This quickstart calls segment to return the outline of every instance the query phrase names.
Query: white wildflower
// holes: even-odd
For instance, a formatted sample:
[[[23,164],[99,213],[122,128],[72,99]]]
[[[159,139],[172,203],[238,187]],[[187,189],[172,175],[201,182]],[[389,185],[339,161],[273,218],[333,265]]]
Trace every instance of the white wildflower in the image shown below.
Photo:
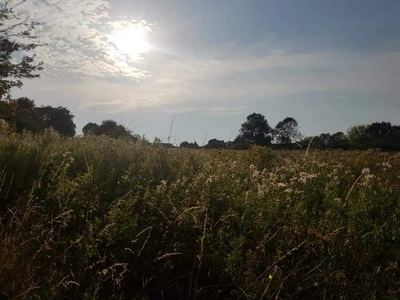
[[[370,169],[368,168],[364,168],[362,171],[362,173],[363,175],[368,174],[370,173]]]
[[[388,169],[392,168],[392,165],[390,163],[386,162],[385,162],[381,164],[383,165],[382,166],[385,168],[389,168]]]
[[[302,183],[306,183],[307,181],[317,177],[319,175],[314,174],[310,174],[305,172],[301,172],[300,174],[300,178],[297,180]]]
[[[301,183],[305,184],[307,181],[305,177],[302,177],[298,179],[298,182]]]
[[[209,176],[206,180],[206,183],[209,184],[217,181],[218,180],[218,176],[214,175]]]

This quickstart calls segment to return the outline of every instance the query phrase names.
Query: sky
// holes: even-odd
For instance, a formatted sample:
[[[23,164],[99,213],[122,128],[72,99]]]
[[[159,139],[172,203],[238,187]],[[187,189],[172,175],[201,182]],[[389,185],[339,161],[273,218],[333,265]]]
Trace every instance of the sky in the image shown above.
[[[172,123],[171,142],[196,141],[200,144],[212,138],[227,140],[236,136],[247,115],[255,112],[264,114],[271,127],[289,115],[298,121],[302,133],[306,135],[343,131],[354,125],[380,121],[400,122],[400,1],[396,0],[217,0],[27,0],[19,9],[29,11],[31,18],[41,22],[34,33],[46,46],[36,49],[37,58],[43,61],[45,69],[40,79],[25,81],[22,90],[13,90],[13,96],[28,96],[39,105],[66,106],[74,113],[78,134],[86,123],[113,119],[151,140],[156,136],[167,141]]]

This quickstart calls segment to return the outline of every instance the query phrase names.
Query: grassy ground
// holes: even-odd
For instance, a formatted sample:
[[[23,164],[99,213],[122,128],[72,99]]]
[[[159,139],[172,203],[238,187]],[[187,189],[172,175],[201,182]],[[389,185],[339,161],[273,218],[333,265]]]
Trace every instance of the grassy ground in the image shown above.
[[[394,153],[326,151],[275,151],[256,147],[248,151],[167,149],[115,140],[103,137],[62,139],[49,134],[37,137],[0,134],[0,291],[4,298],[19,299],[341,299],[398,299],[400,292],[400,157]]]

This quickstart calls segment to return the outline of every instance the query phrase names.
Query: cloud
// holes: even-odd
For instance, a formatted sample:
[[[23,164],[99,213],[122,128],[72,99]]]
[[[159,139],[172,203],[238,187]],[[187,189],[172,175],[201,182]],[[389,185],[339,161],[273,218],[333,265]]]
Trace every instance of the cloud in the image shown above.
[[[317,91],[339,91],[342,95],[352,91],[389,93],[398,97],[400,93],[400,87],[396,81],[400,76],[400,52],[365,53],[361,52],[323,52],[295,53],[272,47],[270,40],[246,45],[233,44],[221,45],[206,45],[206,55],[191,57],[163,54],[162,49],[155,49],[146,54],[146,59],[132,61],[117,49],[108,38],[114,29],[129,27],[143,29],[147,32],[151,32],[151,25],[141,19],[111,19],[109,2],[105,0],[25,0],[24,9],[41,22],[36,33],[40,40],[49,45],[38,49],[38,58],[45,62],[46,71],[42,79],[24,87],[38,91],[61,91],[76,100],[78,109],[111,112],[131,110],[141,107],[174,107],[185,111],[204,110],[211,114],[235,114],[241,112],[248,102],[258,98],[271,102],[276,95],[292,95]],[[273,36],[274,41],[279,41],[279,37]]]
[[[149,76],[148,72],[135,65],[135,63],[125,59],[124,54],[119,51],[107,36],[119,25],[129,26],[129,28],[142,27],[149,28],[149,24],[142,20],[111,20],[109,12],[109,2],[104,0],[27,0],[22,4],[17,6],[16,11],[27,13],[31,19],[40,22],[36,29],[35,33],[39,41],[48,45],[36,49],[37,59],[44,61],[47,76],[56,76],[62,73],[80,77],[127,77],[137,80],[141,80]],[[20,0],[11,0],[16,4]]]
[[[393,53],[382,53],[364,55],[360,53],[316,53],[293,55],[278,54],[257,58],[221,60],[200,60],[170,59],[159,64],[157,69],[153,71],[152,77],[135,84],[128,86],[122,83],[112,83],[114,93],[106,95],[108,100],[104,100],[105,95],[93,97],[83,104],[81,108],[88,108],[100,105],[104,107],[108,105],[117,111],[146,106],[157,106],[178,103],[202,101],[206,107],[210,103],[219,107],[218,103],[231,99],[240,100],[242,104],[255,98],[270,100],[275,96],[321,91],[357,91],[366,92],[370,91],[396,94],[400,95],[400,89],[395,79],[400,77],[400,52]]]

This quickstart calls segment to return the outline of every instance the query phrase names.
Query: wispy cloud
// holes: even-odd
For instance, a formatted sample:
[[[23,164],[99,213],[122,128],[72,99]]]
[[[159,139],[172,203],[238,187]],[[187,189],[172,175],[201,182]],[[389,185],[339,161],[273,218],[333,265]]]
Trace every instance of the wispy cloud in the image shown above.
[[[238,114],[246,106],[246,102],[256,98],[271,99],[275,96],[280,95],[304,93],[316,91],[377,91],[400,95],[400,87],[397,82],[400,77],[400,52],[365,54],[358,52],[314,52],[298,54],[290,54],[280,49],[271,50],[271,46],[260,43],[243,46],[233,45],[223,46],[223,51],[217,46],[207,47],[207,57],[185,58],[161,54],[155,51],[149,53],[146,60],[139,61],[125,58],[126,53],[122,53],[113,45],[110,35],[115,28],[136,27],[150,31],[152,26],[140,19],[136,21],[131,19],[112,20],[110,14],[109,2],[105,0],[26,0],[24,7],[33,17],[41,22],[36,33],[40,40],[49,45],[38,49],[38,58],[45,62],[46,72],[40,87],[31,86],[35,89],[62,89],[79,101],[78,108],[82,110],[124,111],[142,107],[149,107],[171,105],[181,103],[192,103],[183,107],[186,111],[206,109],[210,113]],[[235,104],[225,104],[232,99],[236,99]],[[56,75],[57,81],[53,80]]]
[[[221,60],[182,60],[176,59],[166,60],[153,71],[152,77],[139,83],[127,86],[123,84],[113,83],[115,94],[105,96],[107,100],[97,97],[93,97],[83,104],[82,109],[108,103],[115,109],[125,110],[143,106],[153,106],[202,100],[218,106],[218,101],[230,99],[240,99],[242,103],[257,98],[273,99],[274,96],[321,91],[357,91],[366,92],[370,91],[400,94],[400,89],[395,79],[400,77],[400,52],[368,55],[355,55],[351,53],[318,53],[295,55],[273,55],[260,58]],[[110,97],[115,100],[109,102]]]
[[[126,60],[107,36],[118,26],[140,27],[147,26],[143,20],[122,20],[118,21],[112,20],[109,14],[109,2],[105,0],[26,0],[23,4],[18,6],[18,10],[27,12],[32,19],[40,22],[35,33],[39,40],[47,45],[36,50],[38,59],[45,61],[46,75],[60,76],[60,74],[73,74],[79,77],[129,77],[135,79],[144,79],[150,74],[131,62]],[[20,0],[13,0],[15,4]]]

